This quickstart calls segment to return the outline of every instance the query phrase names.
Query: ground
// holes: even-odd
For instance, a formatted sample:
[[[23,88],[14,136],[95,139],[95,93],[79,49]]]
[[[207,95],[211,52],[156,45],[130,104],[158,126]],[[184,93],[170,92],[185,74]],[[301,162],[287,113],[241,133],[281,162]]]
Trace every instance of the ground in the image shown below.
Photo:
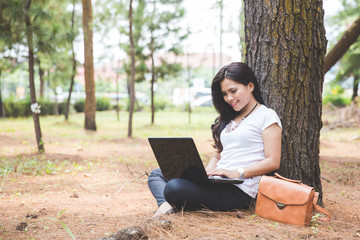
[[[100,130],[95,133],[85,132],[80,124],[73,123],[70,127],[74,130],[71,134],[48,130],[44,131],[46,153],[42,154],[37,153],[33,130],[20,131],[11,123],[1,121],[0,126],[0,179],[0,239],[99,239],[130,226],[143,226],[150,239],[360,239],[360,151],[359,128],[336,129],[328,130],[325,126],[322,132],[320,152],[320,159],[325,208],[333,214],[333,219],[329,222],[315,222],[312,227],[293,226],[279,223],[256,216],[253,209],[249,211],[220,213],[207,211],[191,212],[183,212],[164,217],[172,222],[166,228],[150,220],[157,206],[147,187],[146,176],[157,165],[148,143],[145,137],[137,137],[130,139],[120,136],[98,138],[100,134],[108,135]],[[212,153],[210,135],[195,134],[195,141],[203,158],[208,159]],[[56,127],[68,124],[57,120],[48,124]]]

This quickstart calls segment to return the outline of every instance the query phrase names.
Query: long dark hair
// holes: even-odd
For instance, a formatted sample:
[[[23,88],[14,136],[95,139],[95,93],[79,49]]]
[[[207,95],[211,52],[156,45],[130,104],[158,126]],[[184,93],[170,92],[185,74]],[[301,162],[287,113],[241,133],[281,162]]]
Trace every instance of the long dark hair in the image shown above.
[[[220,83],[226,78],[237,82],[246,86],[251,82],[253,83],[254,89],[252,93],[255,98],[260,104],[264,104],[264,103],[257,80],[252,70],[244,63],[238,62],[234,62],[228,65],[227,65],[220,69],[213,79],[211,87],[212,93],[212,98],[213,104],[216,110],[220,115],[216,118],[214,123],[211,127],[213,138],[215,142],[214,146],[220,153],[223,149],[222,145],[220,141],[220,134],[227,124],[236,117],[239,113],[234,110],[229,104],[225,102],[221,89]]]

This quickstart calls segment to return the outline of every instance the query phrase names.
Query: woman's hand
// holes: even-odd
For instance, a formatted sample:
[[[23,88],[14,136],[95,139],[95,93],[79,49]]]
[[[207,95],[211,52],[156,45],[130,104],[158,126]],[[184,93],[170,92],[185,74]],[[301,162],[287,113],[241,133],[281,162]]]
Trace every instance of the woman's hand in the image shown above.
[[[220,156],[220,152],[219,154],[216,150],[215,153],[214,153],[212,158],[210,160],[206,168],[206,171],[208,175],[209,175],[211,171],[213,171],[216,167],[218,160],[219,162]]]
[[[209,176],[219,176],[229,178],[240,178],[240,174],[239,172],[235,170],[219,169],[215,169],[208,173]]]

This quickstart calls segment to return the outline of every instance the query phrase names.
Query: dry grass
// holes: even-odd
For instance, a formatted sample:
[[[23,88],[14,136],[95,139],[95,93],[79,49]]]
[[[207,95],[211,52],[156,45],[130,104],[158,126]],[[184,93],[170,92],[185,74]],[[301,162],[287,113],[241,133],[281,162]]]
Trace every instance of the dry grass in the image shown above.
[[[329,131],[325,129],[322,134],[320,154],[325,206],[334,216],[330,222],[317,222],[311,227],[291,226],[264,219],[254,215],[254,209],[242,212],[243,217],[238,218],[236,212],[213,212],[209,211],[183,212],[164,217],[172,223],[163,225],[158,221],[150,220],[156,205],[147,187],[146,176],[138,177],[156,167],[156,163],[144,135],[152,131],[155,135],[159,131],[170,136],[177,133],[166,132],[158,126],[153,128],[139,124],[139,138],[129,139],[114,134],[114,130],[105,127],[94,134],[85,132],[77,123],[67,125],[56,119],[43,120],[46,143],[46,153],[42,155],[35,153],[33,132],[24,127],[23,132],[11,131],[16,128],[16,122],[0,121],[0,184],[3,183],[0,194],[0,239],[72,239],[61,222],[65,225],[77,239],[98,239],[109,235],[129,226],[140,226],[144,228],[150,239],[360,239],[360,162],[359,141],[354,137],[360,133],[358,129],[337,129]],[[211,154],[210,135],[206,127],[201,128],[200,125],[190,130],[184,129],[183,135],[193,135],[203,157],[208,158]],[[22,221],[28,225],[25,231],[15,230]],[[32,127],[31,120],[18,121],[23,125]],[[25,218],[31,214],[36,214],[37,218]],[[108,121],[109,125],[116,123]],[[12,169],[6,173],[5,169]]]

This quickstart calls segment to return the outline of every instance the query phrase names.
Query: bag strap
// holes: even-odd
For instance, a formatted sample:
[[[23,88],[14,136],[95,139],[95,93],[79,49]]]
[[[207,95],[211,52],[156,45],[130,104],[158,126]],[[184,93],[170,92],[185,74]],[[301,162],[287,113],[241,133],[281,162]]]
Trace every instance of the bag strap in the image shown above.
[[[323,208],[318,205],[317,204],[318,199],[319,195],[319,193],[317,192],[315,192],[313,200],[313,203],[316,210],[326,215],[328,217],[324,218],[318,218],[319,220],[324,221],[330,221],[332,217],[331,213],[327,210]]]
[[[279,178],[286,181],[297,183],[301,184],[301,180],[295,180],[286,178],[282,176],[276,172],[275,171],[274,175]]]

